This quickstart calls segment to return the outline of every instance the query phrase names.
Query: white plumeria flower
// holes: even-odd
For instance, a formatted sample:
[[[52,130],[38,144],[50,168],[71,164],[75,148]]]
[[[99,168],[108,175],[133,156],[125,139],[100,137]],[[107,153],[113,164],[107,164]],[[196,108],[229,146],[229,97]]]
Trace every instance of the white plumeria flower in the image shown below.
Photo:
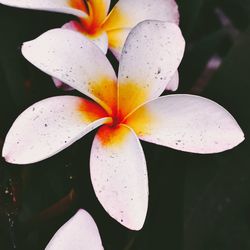
[[[178,25],[179,23],[179,14],[178,7],[175,0],[119,0],[109,14],[110,0],[26,0],[0,0],[0,3],[10,6],[24,8],[64,13],[73,15],[79,18],[79,21],[71,21],[63,25],[62,28],[74,30],[79,32],[93,41],[106,54],[108,47],[119,61],[124,43],[131,29],[143,20],[158,20],[172,22]],[[166,90],[176,91],[179,85],[178,72],[175,75],[166,86]],[[71,88],[55,78],[53,78],[56,87],[66,90],[73,90]]]
[[[85,210],[81,209],[77,213],[58,230],[48,244],[45,249],[46,250],[104,250],[101,240],[98,229],[92,217]]]
[[[144,20],[158,20],[172,22],[179,25],[179,16],[178,7],[175,0],[119,0],[109,14],[110,0],[28,0],[0,0],[0,3],[10,6],[22,8],[33,9],[71,14],[78,17],[79,21],[72,21],[66,24],[62,27],[78,31],[92,40],[106,53],[108,48],[109,47],[115,55],[119,58],[126,38],[130,30],[140,22]]]
[[[136,26],[131,32],[127,39],[123,49],[119,67],[118,80],[111,65],[103,53],[87,39],[75,32],[67,30],[57,29],[49,31],[32,41],[25,43],[22,48],[23,55],[34,65],[48,74],[61,80],[94,100],[95,102],[79,97],[69,96],[63,96],[48,98],[33,105],[21,114],[15,121],[7,135],[3,149],[3,156],[8,162],[18,164],[26,164],[36,162],[47,158],[57,153],[67,147],[90,131],[101,125],[93,141],[90,159],[91,180],[97,197],[104,208],[112,217],[125,226],[134,230],[140,230],[144,223],[148,206],[148,181],[145,157],[139,139],[184,151],[199,153],[215,153],[230,149],[239,144],[244,138],[242,131],[233,117],[223,108],[212,101],[201,97],[189,95],[171,95],[158,98],[164,90],[166,82],[173,77],[184,53],[185,43],[178,25],[159,21],[144,21]]]

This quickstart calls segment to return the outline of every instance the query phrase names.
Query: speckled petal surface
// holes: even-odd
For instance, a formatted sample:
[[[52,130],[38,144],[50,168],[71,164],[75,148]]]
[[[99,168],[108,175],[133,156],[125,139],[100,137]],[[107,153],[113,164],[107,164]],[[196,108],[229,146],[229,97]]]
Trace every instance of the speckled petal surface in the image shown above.
[[[62,26],[63,29],[73,30],[79,32],[83,35],[86,36],[87,39],[89,39],[102,50],[104,54],[106,54],[108,49],[108,37],[106,32],[101,32],[93,36],[89,35],[87,35],[83,32],[83,28],[82,28],[80,23],[77,21],[70,21]]]
[[[49,31],[32,41],[24,43],[22,48],[22,52],[25,58],[41,70],[74,88],[93,99],[108,111],[111,112],[111,107],[116,104],[117,88],[117,82],[115,73],[110,63],[101,50],[88,39],[83,36],[79,33],[71,30],[63,29],[55,29]]]
[[[121,56],[122,50],[125,42],[128,35],[131,30],[132,29],[117,29],[113,30],[109,30],[111,31],[107,32],[109,45],[109,48],[119,62]]]
[[[106,54],[108,49],[108,40],[107,33],[105,32],[98,34],[100,35],[91,36],[87,36],[85,35],[87,34],[83,33],[81,25],[78,21],[70,21],[62,26],[62,29],[66,29],[76,31],[76,32],[80,32],[82,35],[86,36],[87,39],[89,39],[96,45]],[[74,89],[75,88],[73,88],[57,79],[58,78],[53,78],[53,81],[56,87],[61,89],[65,91],[70,91]]]
[[[48,11],[63,13],[70,14],[80,17],[86,17],[87,15],[84,11],[76,8],[73,8],[70,3],[70,0],[0,0],[0,3],[6,5],[14,7],[24,8],[28,9],[32,9]]]
[[[110,14],[105,22],[103,26],[105,30],[117,29],[126,28],[132,28],[140,22],[146,20],[158,20],[171,22],[179,24],[179,17],[178,6],[174,0],[119,0],[112,10]]]
[[[127,122],[136,132],[140,139],[172,148],[183,151],[204,154],[221,152],[232,148],[236,146],[244,140],[244,135],[241,129],[231,114],[218,104],[208,99],[202,97],[191,95],[170,95],[161,97],[146,104],[141,107],[128,118]]]
[[[58,79],[88,96],[93,99],[105,108],[105,109],[110,111],[110,107],[116,103],[117,89],[117,82],[115,73],[110,63],[101,50],[88,39],[83,36],[79,33],[71,30],[63,29],[56,29],[48,31],[33,41],[23,43],[22,52],[26,59],[34,65],[46,73]]]
[[[6,161],[15,164],[27,164],[37,162],[52,156],[66,148],[92,130],[106,122],[111,118],[103,118],[107,116],[105,111],[98,105],[92,102],[79,97],[69,96],[58,96],[49,98],[36,103],[24,111],[15,121],[9,131],[6,137],[3,149],[2,154]]]
[[[120,125],[119,127],[113,128],[106,126],[101,127],[96,135],[92,146],[90,162],[91,179],[97,197],[104,208],[113,218],[126,227],[133,230],[140,230],[144,223],[147,211],[148,203],[148,181],[146,165],[144,154],[142,148],[138,139],[132,130],[126,126]]]
[[[77,213],[58,230],[50,241],[45,250],[104,250],[101,240],[98,229],[92,217],[85,210],[80,209]]]
[[[135,27],[130,33],[127,39],[121,55],[118,78],[119,104],[120,113],[124,116],[146,101],[151,100],[159,96],[164,90],[176,71],[181,61],[184,52],[185,42],[178,26],[174,24],[160,21],[144,21]]]

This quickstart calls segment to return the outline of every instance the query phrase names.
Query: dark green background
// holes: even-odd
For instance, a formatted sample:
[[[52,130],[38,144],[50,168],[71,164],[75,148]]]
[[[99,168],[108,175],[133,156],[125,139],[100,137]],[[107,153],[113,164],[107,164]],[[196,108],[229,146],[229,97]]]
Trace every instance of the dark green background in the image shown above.
[[[7,164],[2,160],[0,167],[0,250],[14,249],[35,250],[43,249],[56,230],[81,207],[89,211],[97,223],[101,234],[104,246],[106,250],[228,250],[250,250],[250,173],[248,136],[250,131],[250,94],[250,0],[179,0],[182,30],[187,43],[185,56],[180,68],[180,87],[177,93],[190,93],[202,95],[218,102],[231,112],[237,120],[245,133],[246,141],[231,151],[214,155],[199,155],[184,153],[142,142],[147,159],[149,175],[150,193],[149,211],[144,228],[139,233],[128,230],[109,217],[96,199],[89,177],[89,154],[94,133],[89,134],[69,148],[51,158],[39,163],[21,167]],[[39,71],[22,57],[20,50],[22,42],[33,39],[50,28],[59,27],[73,17],[67,15],[11,8],[0,6],[0,141],[1,145],[8,129],[18,114],[31,104],[46,97],[66,94],[55,88],[50,77]],[[222,60],[221,67],[209,71],[207,65],[214,55]],[[118,66],[110,53],[109,58]]]

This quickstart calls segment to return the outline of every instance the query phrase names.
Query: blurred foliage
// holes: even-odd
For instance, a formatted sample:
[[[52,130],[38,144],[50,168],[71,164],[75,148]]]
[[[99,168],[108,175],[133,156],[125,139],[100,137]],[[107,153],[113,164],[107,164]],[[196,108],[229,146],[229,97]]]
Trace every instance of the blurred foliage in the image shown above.
[[[94,131],[59,154],[42,162],[23,167],[8,165],[2,159],[0,167],[0,250],[16,249],[35,250],[43,249],[56,230],[81,207],[88,210],[98,224],[105,248],[109,250],[150,250],[154,249],[195,250],[250,250],[250,199],[248,194],[250,188],[249,147],[248,140],[231,151],[215,155],[198,155],[179,152],[147,143],[143,143],[148,165],[150,190],[149,213],[144,227],[139,233],[128,230],[109,217],[96,199],[90,180],[89,171],[89,154]],[[214,100],[221,104],[235,116],[248,138],[250,117],[248,110],[250,103],[248,96],[250,85],[250,0],[178,0],[181,17],[181,27],[186,40],[186,53],[180,68],[180,86],[179,93],[192,93],[202,95]],[[0,142],[2,143],[9,127],[20,112],[34,102],[53,95],[63,95],[63,91],[55,89],[50,77],[39,71],[23,58],[20,51],[21,44],[36,37],[48,29],[59,27],[73,17],[67,15],[11,8],[0,5],[0,28],[1,32],[0,49],[0,79],[1,83],[0,114]],[[110,53],[109,57],[117,70],[118,65]],[[80,95],[76,91],[71,94]]]

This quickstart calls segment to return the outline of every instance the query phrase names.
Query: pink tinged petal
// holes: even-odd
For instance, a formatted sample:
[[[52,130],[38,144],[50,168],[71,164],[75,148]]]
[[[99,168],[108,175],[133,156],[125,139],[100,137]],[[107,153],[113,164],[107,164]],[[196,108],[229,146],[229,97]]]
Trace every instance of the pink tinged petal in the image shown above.
[[[119,0],[110,13],[103,26],[104,30],[108,30],[126,28],[132,28],[140,22],[146,20],[157,20],[170,22],[174,23],[178,25],[179,23],[179,13],[177,3],[173,0],[153,0],[155,1],[149,0]]]
[[[167,85],[166,88],[167,91],[176,91],[178,89],[179,83],[179,74],[177,70]]]
[[[114,29],[116,30],[111,30],[107,32],[109,45],[109,48],[119,62],[121,56],[122,50],[123,48],[128,35],[130,33],[131,29]]]
[[[81,24],[79,22],[75,21],[71,21],[66,23],[60,28],[65,29],[71,30],[78,31],[79,24],[80,26]]]
[[[79,97],[69,96],[61,96],[57,97],[52,97],[41,101],[33,105],[24,111],[16,120],[10,129],[5,140],[2,155],[7,162],[18,164],[27,164],[37,162],[52,156],[66,148],[92,130],[110,120],[110,118],[106,118],[106,112],[96,104],[92,102]]]
[[[148,178],[145,157],[142,148],[138,139],[131,129],[124,125],[120,125],[119,127],[113,128],[106,126],[100,128],[94,140],[91,151],[90,164],[91,179],[97,197],[104,208],[110,215],[112,217],[126,227],[133,230],[140,230],[144,223],[147,211],[148,203]]]
[[[137,107],[145,102],[156,98],[165,90],[166,86],[175,73],[181,61],[184,52],[185,42],[178,26],[174,24],[160,21],[144,21],[135,27],[130,33],[123,48],[120,64],[118,77],[119,87],[119,106],[122,116],[125,116]],[[130,93],[127,92],[129,88]]]
[[[84,209],[80,209],[77,213],[58,230],[48,244],[45,250],[104,250],[101,240],[98,229],[92,217]]]
[[[183,151],[203,154],[220,152],[231,149],[236,146],[244,140],[244,135],[241,129],[232,115],[221,106],[210,100],[202,97],[191,95],[172,95],[161,97],[146,104],[141,107],[130,116],[127,121],[127,124],[135,130],[140,139],[172,148]]]
[[[82,18],[86,18],[88,16],[87,15],[84,11],[74,8],[70,6],[70,1],[68,0],[0,0],[0,3],[6,5],[14,7],[16,7],[28,9],[32,9],[48,11],[62,13],[74,15]]]
[[[88,39],[79,33],[71,30],[63,29],[56,29],[48,31],[33,41],[23,43],[22,52],[26,59],[43,71],[74,88],[93,99],[110,112],[111,108],[110,107],[116,102],[117,90],[117,81],[115,73],[110,63],[101,50]],[[104,91],[104,89],[108,89],[108,91]]]
[[[52,79],[56,87],[65,91],[70,91],[74,90],[73,88],[66,84],[65,84],[56,78],[51,77],[53,78]]]

